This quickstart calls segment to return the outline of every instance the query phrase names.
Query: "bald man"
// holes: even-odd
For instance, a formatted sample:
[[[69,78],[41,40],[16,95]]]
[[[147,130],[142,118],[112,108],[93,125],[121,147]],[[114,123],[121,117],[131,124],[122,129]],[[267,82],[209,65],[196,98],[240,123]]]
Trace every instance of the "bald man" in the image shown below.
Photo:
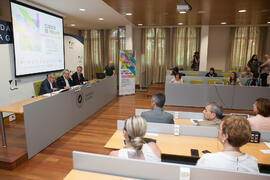
[[[107,76],[111,76],[116,74],[116,73],[113,61],[109,61],[109,64],[104,67],[104,72],[106,75]]]

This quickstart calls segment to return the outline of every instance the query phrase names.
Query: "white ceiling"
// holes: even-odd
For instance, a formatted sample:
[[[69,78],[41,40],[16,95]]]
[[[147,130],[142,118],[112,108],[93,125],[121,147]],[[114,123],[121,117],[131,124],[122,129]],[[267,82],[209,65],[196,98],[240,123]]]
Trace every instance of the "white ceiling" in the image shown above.
[[[71,28],[80,29],[111,29],[118,26],[124,26],[128,24],[132,24],[125,18],[126,17],[121,15],[101,0],[26,0],[29,2],[34,4],[48,9],[61,14],[64,16],[64,27],[71,27],[71,24],[75,24],[76,26]],[[82,13],[79,9],[82,8],[87,9]],[[101,17],[105,19],[102,22],[97,19]]]

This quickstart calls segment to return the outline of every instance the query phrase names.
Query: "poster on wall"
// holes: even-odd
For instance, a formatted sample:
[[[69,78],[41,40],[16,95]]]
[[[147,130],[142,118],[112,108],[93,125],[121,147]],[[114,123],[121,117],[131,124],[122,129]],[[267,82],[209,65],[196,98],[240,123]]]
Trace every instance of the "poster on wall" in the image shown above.
[[[135,84],[136,72],[136,68],[135,51],[131,50],[121,50],[120,53],[119,72],[119,95],[124,95],[135,94]]]

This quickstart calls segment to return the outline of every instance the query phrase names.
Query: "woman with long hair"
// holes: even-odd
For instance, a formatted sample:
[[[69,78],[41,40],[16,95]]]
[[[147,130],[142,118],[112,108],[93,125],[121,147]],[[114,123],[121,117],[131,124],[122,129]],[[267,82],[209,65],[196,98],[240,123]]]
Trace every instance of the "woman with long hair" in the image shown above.
[[[237,73],[236,72],[232,72],[228,81],[227,80],[227,85],[237,85],[242,86],[242,84],[238,77],[237,78]]]

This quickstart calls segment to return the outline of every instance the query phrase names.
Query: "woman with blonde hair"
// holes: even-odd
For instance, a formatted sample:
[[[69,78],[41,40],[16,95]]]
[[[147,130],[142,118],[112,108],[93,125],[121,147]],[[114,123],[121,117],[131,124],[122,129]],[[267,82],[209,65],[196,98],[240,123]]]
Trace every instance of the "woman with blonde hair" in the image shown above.
[[[248,172],[259,173],[257,159],[245,153],[241,152],[240,147],[248,143],[251,136],[251,128],[249,123],[247,119],[243,117],[239,116],[231,116],[223,118],[223,119],[220,125],[218,136],[219,140],[223,146],[223,151],[221,152],[204,154],[198,161],[196,166],[200,167],[214,169],[226,170],[240,172]]]
[[[141,117],[139,116],[132,116],[126,120],[124,126],[123,133],[125,140],[126,147],[117,151],[113,151],[109,154],[112,156],[117,156],[121,158],[130,159],[139,159],[149,161],[160,162],[161,160],[161,153],[158,147],[155,142],[145,143],[144,139],[145,133],[146,135],[147,124],[145,120]]]

